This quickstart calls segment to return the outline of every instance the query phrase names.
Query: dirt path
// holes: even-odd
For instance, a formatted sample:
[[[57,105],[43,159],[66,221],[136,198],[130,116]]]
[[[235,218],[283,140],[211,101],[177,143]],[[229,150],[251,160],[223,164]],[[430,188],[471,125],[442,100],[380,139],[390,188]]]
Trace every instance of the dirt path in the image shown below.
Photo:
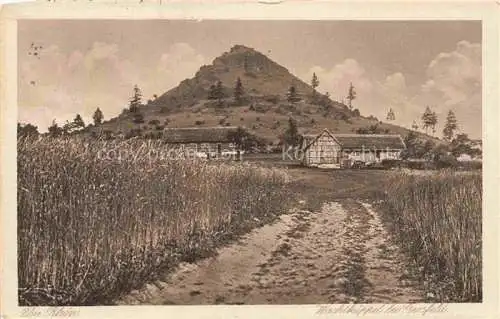
[[[276,223],[256,229],[234,244],[220,249],[215,257],[205,259],[193,264],[182,263],[175,272],[167,276],[164,280],[149,284],[139,291],[134,291],[117,302],[117,304],[296,304],[319,303],[398,303],[423,302],[422,293],[406,275],[404,259],[398,248],[388,243],[388,236],[377,214],[370,205],[352,200],[340,202],[327,202],[317,211],[297,210],[291,214],[283,215]]]

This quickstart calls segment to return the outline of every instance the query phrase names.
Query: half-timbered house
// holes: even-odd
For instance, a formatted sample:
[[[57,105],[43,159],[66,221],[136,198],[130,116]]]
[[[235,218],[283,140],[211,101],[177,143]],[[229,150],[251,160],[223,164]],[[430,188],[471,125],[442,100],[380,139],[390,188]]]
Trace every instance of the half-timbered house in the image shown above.
[[[304,138],[302,163],[307,166],[332,165],[335,167],[348,166],[354,162],[360,162],[367,164],[377,163],[387,159],[399,159],[402,151],[406,148],[403,140],[400,135],[394,135],[388,134],[384,135],[378,134],[333,134],[326,129],[314,137],[308,135]]]

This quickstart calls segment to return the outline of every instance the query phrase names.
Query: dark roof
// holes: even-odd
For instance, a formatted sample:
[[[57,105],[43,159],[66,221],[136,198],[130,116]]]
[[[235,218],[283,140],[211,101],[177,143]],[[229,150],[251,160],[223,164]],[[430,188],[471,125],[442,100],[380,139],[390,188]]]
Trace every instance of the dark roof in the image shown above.
[[[336,140],[341,144],[342,148],[349,149],[359,149],[363,148],[374,149],[402,149],[406,148],[404,143],[400,135],[390,135],[368,134],[333,134]]]
[[[305,139],[305,144],[304,150],[309,148],[321,136],[326,134],[330,136],[340,144],[343,149],[380,149],[378,150],[387,149],[405,149],[406,147],[400,135],[390,135],[368,134],[332,134],[326,129],[325,129],[313,138],[309,135]]]
[[[217,143],[232,142],[231,137],[232,133],[236,132],[238,128],[236,127],[206,127],[202,128],[194,127],[190,127],[188,128],[168,128],[164,129],[164,140],[168,143]]]

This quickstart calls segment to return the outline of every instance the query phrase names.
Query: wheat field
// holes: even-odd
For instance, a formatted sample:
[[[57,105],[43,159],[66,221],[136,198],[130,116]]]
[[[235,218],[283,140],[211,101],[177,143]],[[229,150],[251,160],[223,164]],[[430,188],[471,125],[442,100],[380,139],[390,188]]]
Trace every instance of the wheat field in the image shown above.
[[[439,300],[443,301],[478,302],[482,301],[482,180],[480,172],[459,173],[451,171],[421,176],[413,176],[406,174],[398,175],[389,181],[385,190],[384,199],[386,218],[393,227],[393,233],[399,237],[401,243],[418,267],[418,271],[428,288],[436,293]]]
[[[248,231],[257,221],[267,221],[283,209],[285,199],[284,190],[289,177],[282,170],[263,168],[243,163],[213,163],[190,159],[173,160],[157,155],[166,147],[158,142],[140,140],[114,141],[94,141],[77,138],[19,139],[18,144],[18,270],[19,300],[21,305],[86,305],[101,304],[138,285],[181,260],[192,260],[198,256],[209,253],[221,240]]]

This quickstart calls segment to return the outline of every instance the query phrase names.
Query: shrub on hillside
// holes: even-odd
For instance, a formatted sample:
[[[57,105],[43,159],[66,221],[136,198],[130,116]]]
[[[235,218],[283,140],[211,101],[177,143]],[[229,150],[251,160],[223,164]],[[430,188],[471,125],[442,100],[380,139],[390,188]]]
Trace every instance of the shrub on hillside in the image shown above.
[[[263,101],[264,100],[270,103],[277,105],[280,101],[281,100],[279,95],[267,95],[263,97]]]
[[[133,122],[136,124],[140,124],[144,123],[144,117],[142,113],[134,113],[133,116]]]
[[[255,73],[248,71],[244,73],[245,76],[253,78],[257,78],[257,75]]]
[[[312,105],[313,104],[320,106],[323,110],[329,110],[332,106],[332,102],[330,98],[328,96],[320,94],[317,92],[316,92],[309,97],[309,101]]]
[[[343,112],[338,112],[340,113],[335,114],[334,118],[338,120],[342,120],[346,122],[350,122],[350,116]]]
[[[366,127],[363,127],[356,129],[356,133],[359,134],[389,134],[390,132],[390,130],[389,129],[385,129],[381,127],[377,124],[373,124]]]
[[[265,113],[269,111],[270,109],[270,107],[265,106],[261,104],[256,104],[258,105],[254,105],[253,108],[254,111],[260,113]]]

